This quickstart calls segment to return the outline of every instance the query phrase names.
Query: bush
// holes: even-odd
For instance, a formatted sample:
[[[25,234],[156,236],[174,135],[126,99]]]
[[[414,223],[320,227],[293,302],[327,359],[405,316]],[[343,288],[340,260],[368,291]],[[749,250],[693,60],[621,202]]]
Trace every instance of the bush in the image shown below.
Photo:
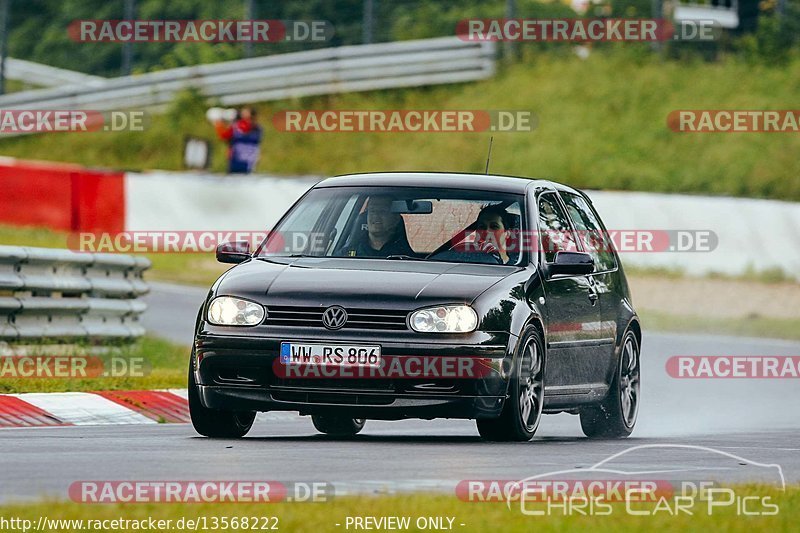
[[[739,42],[739,48],[748,60],[755,63],[786,64],[800,42],[800,2],[787,2],[785,13],[781,15],[777,13],[777,4],[775,0],[768,0],[761,3],[761,11],[755,32],[742,37]]]

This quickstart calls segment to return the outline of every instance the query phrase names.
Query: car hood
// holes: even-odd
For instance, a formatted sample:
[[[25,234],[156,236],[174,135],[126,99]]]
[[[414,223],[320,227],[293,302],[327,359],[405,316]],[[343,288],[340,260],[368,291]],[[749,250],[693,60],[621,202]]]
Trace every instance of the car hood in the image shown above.
[[[392,309],[408,309],[441,303],[470,302],[498,281],[519,270],[514,267],[504,266],[376,259],[330,258],[270,258],[251,260],[232,269],[218,281],[214,291],[216,295],[234,295],[251,299],[267,305],[319,306],[338,305],[357,307]]]

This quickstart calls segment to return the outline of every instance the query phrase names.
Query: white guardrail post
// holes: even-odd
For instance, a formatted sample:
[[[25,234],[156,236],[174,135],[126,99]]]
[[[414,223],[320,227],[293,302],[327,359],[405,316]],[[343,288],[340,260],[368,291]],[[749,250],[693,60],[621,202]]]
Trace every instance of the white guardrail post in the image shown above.
[[[144,329],[139,323],[139,317],[146,308],[145,303],[136,299],[150,291],[143,279],[143,273],[151,264],[147,258],[117,254],[79,253],[68,250],[10,246],[0,246],[0,341],[17,342],[57,339],[131,339],[144,335]]]

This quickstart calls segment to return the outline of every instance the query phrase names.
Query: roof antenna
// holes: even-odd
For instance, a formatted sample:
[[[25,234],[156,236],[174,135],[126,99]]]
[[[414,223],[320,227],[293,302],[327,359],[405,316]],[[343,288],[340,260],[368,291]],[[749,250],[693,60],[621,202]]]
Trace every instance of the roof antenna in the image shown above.
[[[485,172],[488,176],[492,148],[493,140],[493,135],[490,139],[489,147],[488,152],[486,163]]]

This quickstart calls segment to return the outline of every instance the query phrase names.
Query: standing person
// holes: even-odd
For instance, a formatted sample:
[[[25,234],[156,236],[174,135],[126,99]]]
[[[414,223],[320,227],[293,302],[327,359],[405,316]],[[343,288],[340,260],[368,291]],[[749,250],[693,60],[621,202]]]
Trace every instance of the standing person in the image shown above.
[[[220,119],[214,122],[216,132],[221,139],[227,141],[229,145],[228,158],[228,173],[248,173],[252,172],[259,157],[259,148],[262,136],[262,130],[257,121],[255,110],[249,107],[243,107],[238,111],[236,119],[231,123],[227,123]]]

